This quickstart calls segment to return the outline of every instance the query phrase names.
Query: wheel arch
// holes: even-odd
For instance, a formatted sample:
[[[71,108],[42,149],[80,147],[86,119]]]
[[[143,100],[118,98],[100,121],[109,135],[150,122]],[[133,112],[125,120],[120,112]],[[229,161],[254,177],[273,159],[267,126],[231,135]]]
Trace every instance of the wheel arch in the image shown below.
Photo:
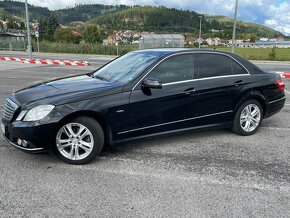
[[[266,100],[265,98],[260,92],[256,91],[253,91],[249,92],[243,95],[241,99],[240,97],[240,101],[236,104],[235,110],[234,108],[234,113],[236,113],[240,106],[245,102],[252,99],[257,101],[261,104],[263,111],[263,118],[266,114],[266,110],[267,110],[266,104]]]
[[[77,111],[69,114],[64,117],[58,122],[55,134],[56,134],[59,128],[66,123],[75,118],[79,116],[85,116],[90,117],[96,120],[101,126],[104,132],[105,140],[105,145],[107,144],[111,145],[112,143],[112,138],[111,129],[105,120],[105,119],[102,114],[99,113],[94,111],[85,110],[83,111]]]

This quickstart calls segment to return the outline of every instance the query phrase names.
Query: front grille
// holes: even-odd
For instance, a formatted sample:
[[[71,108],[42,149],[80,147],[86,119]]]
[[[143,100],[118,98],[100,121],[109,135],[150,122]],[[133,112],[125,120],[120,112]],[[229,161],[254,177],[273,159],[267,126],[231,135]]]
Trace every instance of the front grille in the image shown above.
[[[11,121],[11,118],[12,120],[14,114],[18,107],[18,105],[8,98],[7,100],[6,98],[6,103],[4,107],[3,114],[3,118],[6,120]]]

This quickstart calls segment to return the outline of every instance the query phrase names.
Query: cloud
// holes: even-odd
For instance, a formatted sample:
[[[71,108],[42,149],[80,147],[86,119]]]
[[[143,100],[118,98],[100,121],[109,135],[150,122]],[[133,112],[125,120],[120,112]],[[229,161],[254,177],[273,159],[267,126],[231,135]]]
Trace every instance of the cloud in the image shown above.
[[[267,19],[265,19],[265,25],[266,25],[279,31],[290,36],[290,3],[285,2],[277,6],[271,6],[268,12],[269,14],[269,18]]]
[[[153,0],[84,0],[57,0],[59,1],[51,0],[28,0],[30,4],[46,7],[53,10],[62,8],[71,7],[77,4],[87,4],[94,3],[112,5],[118,4],[133,5],[141,5],[164,6],[171,8],[175,8],[195,11],[199,13],[218,15],[224,15],[229,17],[233,17],[235,0],[223,1],[225,0]],[[280,31],[285,34],[290,35],[290,4],[285,0],[239,0],[238,15],[238,19],[249,22],[254,22],[262,24]]]

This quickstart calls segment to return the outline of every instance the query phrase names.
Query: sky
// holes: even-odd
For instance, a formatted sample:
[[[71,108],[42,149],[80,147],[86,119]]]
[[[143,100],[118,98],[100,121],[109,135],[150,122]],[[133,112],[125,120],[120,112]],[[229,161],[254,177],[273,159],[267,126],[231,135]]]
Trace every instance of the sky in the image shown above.
[[[46,7],[52,10],[64,8],[68,7],[72,7],[76,4],[86,4],[93,3],[113,5],[119,4],[130,5],[141,5],[164,6],[171,8],[190,10],[205,14],[220,15],[224,15],[230,17],[234,17],[234,12],[235,0],[56,0],[28,0],[28,3],[39,6]],[[290,0],[238,0],[238,19],[243,21],[259,23],[279,31],[286,35],[290,36]]]

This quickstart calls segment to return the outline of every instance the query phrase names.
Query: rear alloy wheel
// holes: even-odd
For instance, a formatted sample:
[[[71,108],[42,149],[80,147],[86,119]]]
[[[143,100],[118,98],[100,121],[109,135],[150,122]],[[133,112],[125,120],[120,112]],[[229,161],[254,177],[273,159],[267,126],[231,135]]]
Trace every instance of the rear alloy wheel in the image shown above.
[[[260,103],[258,101],[254,100],[250,100],[241,105],[236,113],[234,120],[233,129],[234,132],[240,135],[244,135],[245,136],[254,134],[257,131],[261,124],[263,115],[263,110]]]
[[[56,151],[58,155],[63,160],[68,163],[73,164],[85,164],[90,162],[101,152],[104,142],[104,136],[103,131],[101,127],[97,121],[92,118],[88,117],[78,117],[69,122],[63,125],[58,131],[56,135]]]

